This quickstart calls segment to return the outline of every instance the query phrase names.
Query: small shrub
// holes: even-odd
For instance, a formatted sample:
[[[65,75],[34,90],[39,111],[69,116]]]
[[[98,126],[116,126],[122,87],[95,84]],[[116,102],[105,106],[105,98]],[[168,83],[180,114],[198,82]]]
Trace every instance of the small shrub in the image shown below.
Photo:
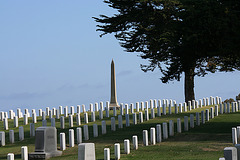
[[[236,101],[232,98],[228,98],[230,99],[227,99],[223,102],[225,103],[229,103],[227,102],[231,103]]]
[[[240,99],[240,93],[237,97],[236,95],[236,101],[239,101]]]

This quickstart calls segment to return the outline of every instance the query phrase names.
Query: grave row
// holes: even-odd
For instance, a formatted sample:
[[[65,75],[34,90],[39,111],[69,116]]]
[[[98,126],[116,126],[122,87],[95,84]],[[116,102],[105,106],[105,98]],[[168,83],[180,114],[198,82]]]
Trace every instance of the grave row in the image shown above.
[[[180,104],[177,106],[176,101],[172,101],[171,99],[169,104],[168,100],[163,100],[163,102],[161,105],[161,100],[158,100],[158,105],[157,104],[157,100],[150,100],[150,105],[150,109],[157,108],[161,109],[160,108],[159,106],[162,106],[163,110],[163,114],[166,115],[166,109],[168,106],[169,110],[169,114],[171,114],[171,108],[174,103],[175,109],[175,113],[178,112],[177,107],[179,107],[179,112],[181,113],[183,109],[184,112],[188,110],[195,109],[195,106],[197,106],[196,108],[208,105],[208,98],[203,98],[203,100],[199,100],[199,104],[198,105],[198,101],[193,100],[188,102],[188,108],[187,110],[187,105],[186,103]],[[62,106],[60,106],[58,110],[54,107],[51,111],[49,107],[46,108],[46,112],[41,109],[39,109],[39,114],[42,118],[42,120],[46,120],[46,116],[50,116],[49,117],[50,120],[54,115],[58,120],[62,114]],[[21,110],[19,109],[17,110],[18,116],[14,116],[15,114],[11,109],[10,112],[10,119],[14,119],[14,127],[18,127],[18,120],[21,116]],[[8,120],[6,116],[5,118],[3,112],[1,112],[0,117],[0,119],[4,121],[3,123],[4,129],[4,130],[8,130]],[[99,119],[103,119],[103,104],[101,101],[100,105],[102,109],[98,110],[98,103],[95,103],[95,111],[99,111]],[[28,123],[28,119],[30,116],[30,112],[29,114],[28,109],[25,109],[25,113],[23,117],[23,125],[29,124]],[[37,123],[37,117],[35,109],[33,109],[32,112],[32,121],[33,123]],[[107,102],[107,107],[105,109],[107,118],[109,117],[109,102]],[[90,110],[93,118],[95,119],[95,112],[93,112],[93,104],[90,105]],[[68,108],[67,105],[64,109],[64,117],[68,117]],[[120,114],[124,116],[124,108],[122,103],[120,106]],[[125,114],[129,114],[129,109],[128,104],[125,104]],[[74,115],[74,106],[70,106],[70,115]],[[130,103],[130,109],[131,113],[134,113],[134,105]],[[213,97],[210,97],[210,104],[214,104],[215,102]],[[136,106],[136,112],[139,112],[139,104],[137,101]],[[216,97],[217,105],[220,101],[221,104],[221,99],[220,97]],[[144,106],[144,102],[141,102],[141,110],[143,111],[145,107]],[[78,104],[77,109],[77,114],[80,114],[80,107]],[[117,112],[115,107],[113,111],[114,116],[117,116]],[[82,105],[82,109],[86,114],[85,109],[85,105]],[[148,101],[146,101],[145,104],[146,108],[149,108],[148,105]],[[240,100],[238,105],[240,106]],[[234,105],[233,103],[232,106]]]
[[[230,105],[228,104],[223,104],[225,105],[220,104],[220,113],[230,113]],[[20,141],[24,140],[24,129],[21,125],[21,127],[19,127],[19,139]],[[9,139],[10,143],[14,143],[14,132],[15,131],[11,130],[9,132]],[[34,133],[35,130],[34,123],[31,123],[30,126],[30,136],[34,136],[35,132]],[[129,114],[126,114],[125,117],[126,121],[126,125],[127,127],[130,126]],[[73,116],[71,115],[69,115],[69,127],[73,127]],[[64,117],[63,115],[60,119],[61,127],[63,129],[64,129],[65,123]],[[239,109],[239,104],[238,106],[236,102],[235,104],[237,105],[232,105],[232,111],[238,111]],[[137,117],[136,113],[133,113],[133,124],[137,124]],[[84,120],[87,125],[88,122],[88,114],[86,111],[84,114]],[[139,112],[139,122],[142,123],[143,121],[143,113],[141,112]],[[76,117],[77,125],[78,125],[82,124],[81,123],[79,114],[78,113]],[[145,111],[145,120],[149,120],[148,108]],[[45,118],[44,117],[46,116],[43,116],[42,126],[47,126],[47,122]],[[151,118],[155,118],[155,113],[154,109],[151,109]],[[55,127],[55,118],[51,118],[51,126]],[[122,122],[122,116],[119,115],[118,117],[119,125],[122,126],[122,123],[120,123],[120,119]],[[92,122],[96,121],[95,120],[95,114],[96,113],[92,112]],[[157,115],[160,116],[161,116],[161,110],[159,106]],[[178,107],[175,106],[175,114],[179,113],[178,112]],[[163,114],[166,114],[166,109],[163,105]],[[182,112],[182,108],[180,104],[179,109],[180,114]],[[218,110],[218,106],[215,106],[215,110],[218,114],[217,108]],[[112,122],[114,119],[114,123],[115,123],[115,119],[113,116],[111,119]],[[171,107],[169,107],[169,114],[171,114]],[[2,147],[3,146],[6,144],[2,143]]]
[[[164,105],[168,107],[169,105],[173,107],[177,104],[175,100],[167,100],[169,99],[157,100],[156,99],[152,100],[143,102],[136,102],[135,108],[138,113],[140,107],[142,111],[146,108],[157,108],[158,106],[163,107]],[[189,109],[193,108],[200,106],[200,107],[205,106],[218,104],[222,103],[222,101],[221,97],[216,96],[218,97],[215,98],[211,96],[210,98],[205,98],[198,100],[200,101],[191,100],[193,101],[188,101],[188,104],[186,103],[181,104],[184,106],[188,106],[190,107]],[[0,112],[0,120],[2,121],[6,118],[12,119],[16,116],[19,118],[23,118],[25,114],[26,115],[26,117],[30,117],[30,113],[29,113],[28,109],[25,109],[25,113],[24,115],[19,107],[17,110],[17,114],[11,110],[9,112],[9,117],[7,112]],[[51,111],[49,107],[46,107],[46,116],[55,115],[59,114],[60,115],[64,114],[66,118],[68,115],[68,107],[67,105],[64,109],[64,113],[63,112],[63,107],[59,105],[59,109],[53,108]],[[74,110],[75,110],[74,106],[70,106],[70,114],[74,115]],[[77,113],[81,114],[81,106],[77,104]],[[94,108],[92,102],[89,107],[89,111],[92,112],[94,111],[93,108]],[[95,113],[99,111],[98,103],[95,103]],[[104,102],[100,102],[100,110],[104,111],[103,103]],[[86,108],[85,105],[82,105],[82,112],[86,112]],[[42,116],[43,110],[39,108],[39,116]],[[130,105],[131,110],[135,109],[134,108],[134,104],[132,102]],[[109,108],[109,103],[107,100],[105,110]],[[35,115],[36,113],[35,109],[32,109],[32,118],[34,113]],[[123,102],[119,105],[123,107]],[[125,106],[128,105],[127,103]]]
[[[205,114],[204,111],[201,112],[202,121],[203,125],[205,122],[204,114],[205,116],[206,114],[206,121],[208,121],[210,115],[210,118],[214,118],[214,112],[216,117],[218,114],[218,106],[215,106],[215,112],[212,106],[210,109],[210,112],[207,108]],[[70,129],[69,132],[69,146],[73,147],[74,145],[74,133],[73,129]],[[220,105],[220,113],[230,113],[230,106],[228,107],[229,106],[224,107],[224,105]],[[170,120],[169,125],[169,136],[173,136],[174,132],[174,125],[173,121]],[[165,123],[163,123],[163,137],[164,139],[168,138],[167,129],[167,124]],[[86,125],[84,125],[84,139],[87,140],[89,139],[88,131],[88,126]],[[187,131],[188,129],[188,118],[186,115],[184,118],[184,131]],[[190,127],[193,128],[194,126],[194,115],[192,114],[190,114]],[[112,117],[111,120],[111,130],[115,130],[115,117]],[[60,136],[60,146],[64,146],[63,140],[63,136],[65,139],[65,135],[61,133]],[[196,124],[200,126],[199,113],[196,113]],[[238,111],[239,107],[240,106],[235,105],[231,108],[233,112]],[[181,132],[179,127],[181,123],[180,119],[178,119],[177,122],[177,129],[180,134]],[[96,129],[92,129],[96,131],[94,131],[94,136],[95,138],[98,134],[96,133],[97,129],[98,131],[96,123],[92,126]],[[128,123],[130,124],[129,121],[129,115],[127,114],[125,115],[126,121],[126,126],[129,126]],[[124,146],[128,146],[129,143],[129,139],[128,141],[124,141]],[[137,117],[135,112],[133,115],[133,124],[134,124],[134,120],[136,123],[137,121],[135,120],[134,119],[134,117]],[[77,135],[79,135],[81,132],[81,128],[78,128],[77,131]],[[82,138],[77,138],[77,142],[81,144]],[[139,122],[141,122],[140,118],[142,114],[141,113],[143,112],[140,112],[139,115]],[[155,138],[153,138],[151,138],[151,144],[153,143]],[[154,137],[152,134],[156,132],[152,131],[150,131],[151,135]],[[145,117],[146,120],[148,120],[148,113]],[[103,126],[104,126],[103,120],[102,122],[102,128],[104,128]],[[125,149],[125,150],[130,152],[129,149]],[[143,142],[146,144],[148,144],[148,142]],[[120,114],[118,117],[122,117]],[[119,126],[121,126],[121,123],[119,123]],[[105,125],[105,129],[106,131],[106,123]],[[106,151],[104,152],[108,153],[106,148]],[[146,137],[145,135],[145,139],[148,139]],[[132,141],[136,141],[136,139]],[[71,116],[70,114],[69,118]],[[102,129],[103,132],[104,129]],[[158,131],[157,131],[158,133],[160,132]],[[79,137],[81,137],[80,136],[76,136]],[[63,148],[65,147],[60,147]]]
[[[168,139],[169,136],[174,136],[174,124],[173,120],[169,120],[169,126],[165,121],[162,125],[162,129],[160,124],[156,124],[156,128],[152,127],[150,129],[150,144],[153,145],[162,142],[162,139]],[[214,118],[214,113],[216,117],[218,112],[214,112],[213,108],[212,106],[209,113],[209,109],[206,109],[204,114],[204,111],[201,112],[202,125],[206,122],[204,117],[206,117],[206,121],[209,121],[209,115],[211,117],[210,118]],[[69,129],[69,147],[73,147],[75,146],[74,131],[73,129]],[[65,150],[66,148],[66,142],[65,133],[60,133],[60,150]],[[82,143],[82,128],[80,127],[79,126],[76,130],[77,143],[78,145]],[[148,147],[149,143],[148,130],[143,130],[143,145]],[[120,145],[121,144],[117,143],[114,145],[115,151],[114,150],[115,159],[120,159]],[[125,139],[127,140],[124,140],[124,153],[129,155],[130,151],[130,143],[129,139]],[[84,125],[83,130],[83,136],[85,141],[89,140],[89,136],[88,127],[87,125]],[[138,138],[135,134],[132,139],[133,144],[133,148],[134,150],[138,149]],[[188,131],[189,129],[188,124],[189,126],[189,120],[188,116],[184,116],[184,131]],[[21,148],[22,154],[22,159],[25,160],[28,154],[26,145]],[[177,120],[177,133],[182,133],[181,120],[179,117]],[[104,159],[110,159],[110,149],[105,147],[104,152]],[[98,129],[97,124],[93,124],[93,137],[97,137],[98,135]],[[190,128],[194,128],[194,115],[190,113]],[[106,134],[106,125],[105,121],[102,121],[102,134]],[[196,125],[200,126],[200,117],[198,111],[196,114]],[[111,130],[115,130],[115,120],[113,116],[111,119]],[[14,154],[12,153],[7,154],[8,158],[9,159],[13,160],[14,158]],[[84,155],[89,156],[91,153],[91,157],[95,157],[95,153],[94,155],[92,148],[90,153],[88,154],[85,153]],[[85,159],[89,159],[89,157],[84,157]],[[84,156],[83,155],[79,153],[80,156]],[[120,114],[119,117],[121,116]]]

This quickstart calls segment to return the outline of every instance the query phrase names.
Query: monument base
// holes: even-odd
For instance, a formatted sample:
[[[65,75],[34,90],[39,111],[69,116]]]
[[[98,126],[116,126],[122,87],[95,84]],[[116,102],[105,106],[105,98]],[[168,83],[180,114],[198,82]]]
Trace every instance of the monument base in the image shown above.
[[[114,103],[110,103],[109,105],[109,109],[112,110],[113,110],[114,107],[116,107],[117,111],[118,109],[119,111],[120,107],[118,104]]]
[[[29,160],[34,160],[39,159],[43,160],[41,159],[48,159],[52,157],[61,156],[62,155],[62,151],[57,151],[53,152],[49,152],[51,153],[43,152],[34,152],[30,153],[28,157],[29,157]]]

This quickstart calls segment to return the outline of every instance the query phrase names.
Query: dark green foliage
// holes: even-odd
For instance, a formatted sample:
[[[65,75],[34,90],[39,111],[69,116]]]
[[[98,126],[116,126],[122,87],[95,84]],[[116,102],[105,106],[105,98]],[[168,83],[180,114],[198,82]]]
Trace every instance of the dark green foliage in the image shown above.
[[[223,102],[225,103],[229,103],[232,104],[230,103],[235,102],[235,100],[231,98],[227,99]]]
[[[94,17],[95,21],[99,23],[96,30],[104,32],[101,35],[114,33],[115,37],[120,41],[120,45],[128,52],[140,52],[139,56],[150,61],[148,65],[141,65],[142,71],[152,71],[158,67],[163,74],[161,78],[162,82],[166,83],[172,80],[180,80],[182,73],[185,73],[185,86],[185,91],[186,101],[194,99],[194,90],[193,92],[194,83],[188,83],[194,80],[194,76],[205,76],[208,72],[225,71],[231,71],[240,70],[240,29],[240,1],[234,0],[203,0],[199,1],[195,0],[106,0],[104,2],[114,9],[116,9],[118,13],[110,17],[101,14],[99,18]]]
[[[240,93],[237,97],[236,95],[236,101],[239,101],[240,99]]]

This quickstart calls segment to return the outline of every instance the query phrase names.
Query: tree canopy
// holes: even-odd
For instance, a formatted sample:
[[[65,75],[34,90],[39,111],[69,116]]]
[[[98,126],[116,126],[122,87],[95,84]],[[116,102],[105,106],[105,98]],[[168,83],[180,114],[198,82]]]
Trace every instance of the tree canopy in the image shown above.
[[[105,0],[104,2],[112,8],[117,10],[117,13],[110,17],[105,15],[100,15],[100,17],[94,17],[95,21],[99,23],[97,31],[102,31],[102,35],[114,33],[116,39],[120,41],[120,45],[128,52],[139,52],[142,58],[149,60],[149,64],[141,65],[142,71],[152,71],[158,67],[162,73],[161,78],[163,84],[173,80],[180,80],[184,72],[185,76],[185,101],[187,101],[195,99],[194,90],[194,76],[205,76],[208,72],[225,71],[231,71],[240,70],[240,1],[236,0]]]

